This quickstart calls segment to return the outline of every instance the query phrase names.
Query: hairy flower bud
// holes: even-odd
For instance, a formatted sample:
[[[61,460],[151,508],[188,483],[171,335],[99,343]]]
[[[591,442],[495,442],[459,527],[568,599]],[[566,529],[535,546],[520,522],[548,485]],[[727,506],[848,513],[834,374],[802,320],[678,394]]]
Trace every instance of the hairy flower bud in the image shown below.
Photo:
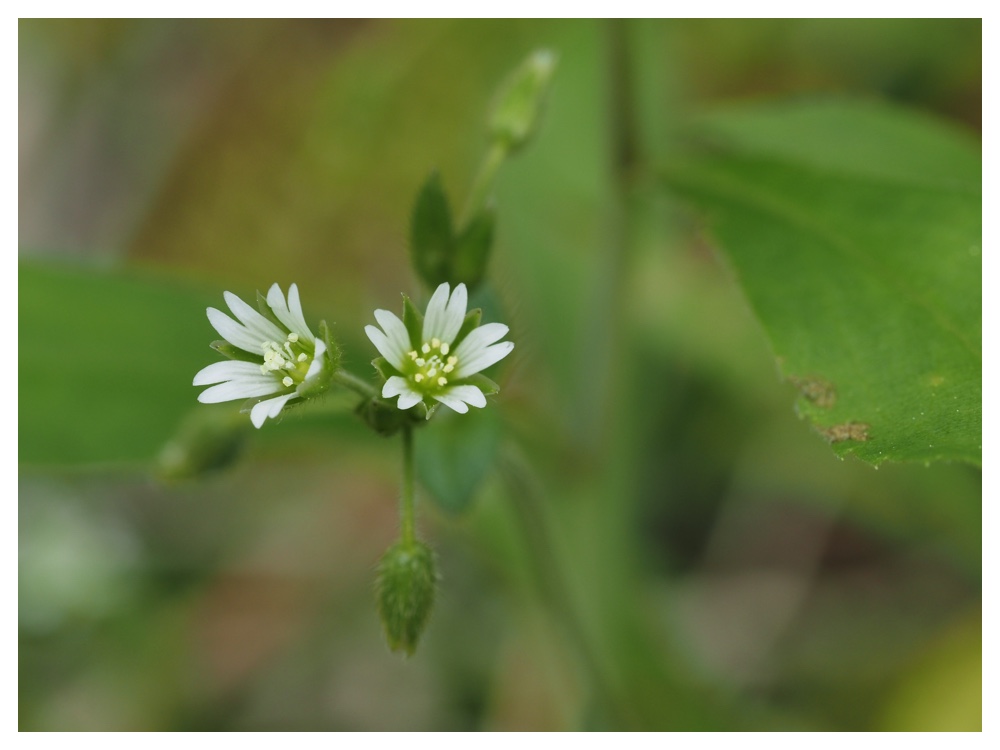
[[[493,137],[503,142],[513,151],[523,146],[529,139],[537,127],[541,110],[556,63],[555,54],[548,50],[537,50],[522,65],[515,70],[500,90],[490,117],[490,132]]]
[[[433,551],[424,543],[417,541],[400,541],[389,548],[380,560],[376,585],[376,599],[378,611],[389,647],[394,651],[403,650],[408,656],[413,654],[430,615],[434,600],[437,576]]]

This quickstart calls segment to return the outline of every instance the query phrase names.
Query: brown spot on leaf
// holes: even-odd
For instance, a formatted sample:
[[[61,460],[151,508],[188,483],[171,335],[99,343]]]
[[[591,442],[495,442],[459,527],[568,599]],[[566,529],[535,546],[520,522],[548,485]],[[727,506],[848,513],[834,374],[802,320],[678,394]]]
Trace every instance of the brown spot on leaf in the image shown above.
[[[868,440],[869,436],[868,432],[870,428],[869,424],[858,422],[849,422],[842,424],[836,425],[820,430],[824,437],[831,443],[842,442],[847,440],[851,440],[863,442]]]
[[[788,379],[800,392],[804,398],[820,408],[829,409],[835,405],[837,396],[835,387],[828,381],[818,376],[799,377],[790,375]]]

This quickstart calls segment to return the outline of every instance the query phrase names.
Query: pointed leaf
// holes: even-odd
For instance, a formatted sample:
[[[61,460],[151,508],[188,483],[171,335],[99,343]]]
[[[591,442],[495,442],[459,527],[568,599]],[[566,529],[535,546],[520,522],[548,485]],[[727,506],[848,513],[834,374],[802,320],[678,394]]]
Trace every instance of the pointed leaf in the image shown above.
[[[413,211],[411,223],[411,252],[413,265],[419,276],[432,288],[449,280],[451,263],[454,250],[454,233],[449,205],[439,175],[436,171],[431,173],[418,195]]]

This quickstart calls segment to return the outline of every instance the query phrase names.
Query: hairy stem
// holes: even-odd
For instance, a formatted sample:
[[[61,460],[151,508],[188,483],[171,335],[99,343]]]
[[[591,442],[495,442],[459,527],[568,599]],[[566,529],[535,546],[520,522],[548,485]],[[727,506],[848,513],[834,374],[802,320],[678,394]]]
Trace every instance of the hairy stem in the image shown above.
[[[374,386],[358,377],[345,370],[341,369],[335,372],[332,377],[333,381],[359,394],[368,398],[376,398],[380,395],[378,391]]]
[[[415,512],[413,454],[413,433],[411,425],[407,425],[402,428],[403,456],[402,489],[400,500],[400,514],[401,538],[404,543],[411,545],[415,542]]]

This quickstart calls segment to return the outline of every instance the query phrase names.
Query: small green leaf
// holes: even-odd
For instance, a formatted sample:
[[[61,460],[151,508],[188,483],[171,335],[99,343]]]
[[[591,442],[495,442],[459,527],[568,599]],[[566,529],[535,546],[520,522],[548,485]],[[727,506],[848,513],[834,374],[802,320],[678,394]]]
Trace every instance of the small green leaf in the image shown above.
[[[496,217],[494,209],[487,207],[479,212],[462,231],[457,240],[451,275],[454,282],[465,282],[471,291],[482,281],[485,274],[493,241]]]
[[[494,413],[489,409],[471,409],[469,413],[460,415],[445,408],[429,427],[417,435],[414,442],[416,475],[441,508],[452,513],[461,513],[468,508],[483,480],[492,467],[500,443],[501,427]]]
[[[417,197],[411,220],[411,244],[412,262],[419,276],[432,288],[449,280],[451,264],[455,243],[451,214],[447,198],[442,186],[439,174],[435,170],[427,179]]]
[[[706,215],[716,239],[771,341],[781,372],[801,391],[798,407],[840,455],[852,454],[874,465],[886,460],[957,460],[981,464],[981,195],[978,151],[964,134],[924,118],[882,106],[843,102],[743,109],[701,121],[698,137],[713,142],[713,149],[675,167],[667,182]]]

